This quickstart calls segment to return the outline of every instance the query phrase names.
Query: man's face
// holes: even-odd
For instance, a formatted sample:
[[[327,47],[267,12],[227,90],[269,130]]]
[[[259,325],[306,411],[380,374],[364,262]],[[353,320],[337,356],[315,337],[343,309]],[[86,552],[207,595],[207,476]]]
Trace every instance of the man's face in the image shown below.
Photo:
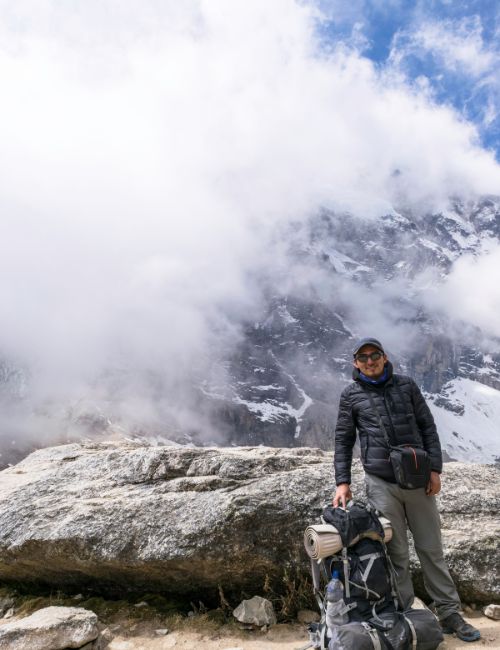
[[[353,363],[364,375],[372,379],[377,379],[384,373],[384,365],[387,360],[387,356],[381,353],[378,349],[371,345],[365,345],[357,353]],[[370,357],[374,353],[379,353],[380,357],[374,360]],[[359,358],[361,354],[361,359]]]

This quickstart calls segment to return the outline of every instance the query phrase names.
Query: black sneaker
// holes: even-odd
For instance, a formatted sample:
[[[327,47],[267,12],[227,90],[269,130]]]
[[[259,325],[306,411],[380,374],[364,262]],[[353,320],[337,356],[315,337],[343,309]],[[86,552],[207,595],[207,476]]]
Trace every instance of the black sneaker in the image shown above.
[[[466,642],[472,642],[480,639],[480,631],[469,624],[463,619],[461,615],[456,612],[440,621],[443,633],[448,634],[455,633],[458,638]]]

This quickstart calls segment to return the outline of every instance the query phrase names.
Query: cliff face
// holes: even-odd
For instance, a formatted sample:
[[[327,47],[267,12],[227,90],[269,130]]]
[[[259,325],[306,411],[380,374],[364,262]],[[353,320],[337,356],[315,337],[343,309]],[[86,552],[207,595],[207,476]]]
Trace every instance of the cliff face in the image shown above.
[[[329,501],[333,487],[331,454],[316,449],[151,447],[130,443],[72,444],[37,451],[16,466],[0,472],[0,581],[47,585],[68,589],[92,588],[101,593],[116,595],[131,591],[161,591],[214,600],[219,586],[229,595],[262,593],[266,578],[277,586],[286,571],[308,576],[309,568],[302,540],[304,527],[317,521],[323,505]],[[497,553],[499,526],[499,471],[493,466],[447,464],[440,503],[446,556],[462,597],[475,602],[489,602],[500,599]],[[353,489],[358,499],[364,495],[362,469],[355,463]]]
[[[244,340],[229,364],[230,384],[224,397],[204,386],[214,408],[214,422],[227,426],[227,440],[237,444],[308,445],[331,449],[340,392],[351,378],[353,341],[375,331],[383,338],[396,371],[412,375],[423,390],[438,423],[445,457],[466,462],[495,462],[500,456],[500,447],[492,421],[500,417],[500,357],[497,342],[486,340],[482,332],[446,316],[446,310],[428,300],[429,288],[438,286],[462,254],[478,255],[485,244],[498,242],[500,233],[500,199],[486,199],[470,205],[456,203],[443,213],[418,215],[404,209],[372,220],[324,212],[292,235],[289,251],[289,267],[282,278],[268,279],[267,310],[263,318],[247,323]],[[232,415],[237,408],[239,415],[236,421]],[[288,291],[279,290],[280,285],[288,286]]]

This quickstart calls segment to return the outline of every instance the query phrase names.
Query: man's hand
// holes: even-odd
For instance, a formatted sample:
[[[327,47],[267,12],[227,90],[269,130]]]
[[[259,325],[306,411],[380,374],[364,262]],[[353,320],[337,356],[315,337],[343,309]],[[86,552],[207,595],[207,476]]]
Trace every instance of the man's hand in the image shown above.
[[[426,491],[426,496],[431,496],[435,495],[439,493],[441,489],[441,484],[440,473],[433,471],[431,471],[430,480],[427,486]]]
[[[352,494],[349,483],[344,483],[337,486],[335,495],[333,501],[333,505],[336,509],[341,504],[344,509],[348,501],[352,499]]]

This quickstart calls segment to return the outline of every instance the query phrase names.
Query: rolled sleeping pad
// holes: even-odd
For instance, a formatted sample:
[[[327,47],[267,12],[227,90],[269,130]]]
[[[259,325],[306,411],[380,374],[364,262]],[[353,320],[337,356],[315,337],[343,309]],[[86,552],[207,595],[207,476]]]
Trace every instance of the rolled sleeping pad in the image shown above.
[[[329,524],[320,524],[307,527],[304,533],[304,543],[305,549],[309,556],[314,560],[318,560],[338,553],[342,548],[342,541],[340,535],[335,527]]]
[[[343,547],[341,538],[337,529],[332,524],[320,524],[307,527],[304,533],[304,544],[307,554],[314,560],[320,560],[335,554],[339,552]],[[387,543],[392,539],[392,527],[389,520],[384,517],[379,517],[379,520],[384,530],[384,542]],[[361,537],[373,537],[369,532],[355,538],[351,544],[352,545],[358,542]],[[378,536],[373,536],[378,540]]]

